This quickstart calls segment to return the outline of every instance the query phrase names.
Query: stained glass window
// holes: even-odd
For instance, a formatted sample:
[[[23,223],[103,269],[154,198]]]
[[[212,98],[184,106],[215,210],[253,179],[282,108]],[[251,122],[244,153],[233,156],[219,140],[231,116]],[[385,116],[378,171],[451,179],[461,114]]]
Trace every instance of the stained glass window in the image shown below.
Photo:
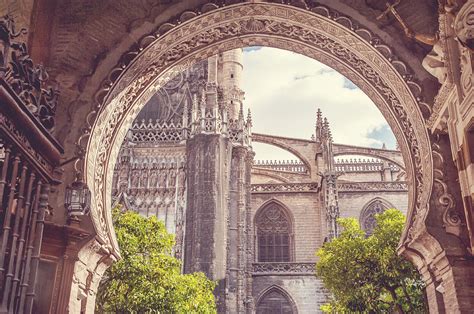
[[[382,201],[382,200],[378,199],[374,200],[365,207],[361,213],[360,222],[362,228],[366,233],[368,235],[372,234],[375,228],[376,224],[376,220],[375,215],[379,214],[383,212],[388,208]]]

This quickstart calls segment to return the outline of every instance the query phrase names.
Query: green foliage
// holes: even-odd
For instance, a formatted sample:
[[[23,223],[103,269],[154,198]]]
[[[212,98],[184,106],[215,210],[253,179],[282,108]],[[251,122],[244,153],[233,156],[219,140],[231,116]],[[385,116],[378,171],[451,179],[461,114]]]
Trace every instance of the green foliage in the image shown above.
[[[339,237],[325,244],[317,253],[319,260],[316,267],[316,274],[322,279],[325,286],[333,295],[333,301],[329,304],[324,305],[321,310],[332,313],[358,312],[369,313],[389,313],[393,312],[404,313],[422,313],[426,311],[424,299],[424,285],[417,271],[412,264],[397,255],[396,250],[403,229],[405,218],[401,212],[395,209],[390,209],[376,216],[377,225],[372,235],[367,237],[355,218],[342,218],[337,221],[343,229]]]
[[[106,272],[98,290],[97,301],[97,312],[102,313],[144,313],[148,312],[159,313],[216,313],[213,291],[216,284],[205,277],[204,273],[180,274],[181,262],[171,255],[174,239],[173,235],[167,233],[164,224],[155,217],[145,218],[134,212],[122,212],[118,209],[113,209],[114,224],[118,242],[121,250],[122,259],[112,265]]]

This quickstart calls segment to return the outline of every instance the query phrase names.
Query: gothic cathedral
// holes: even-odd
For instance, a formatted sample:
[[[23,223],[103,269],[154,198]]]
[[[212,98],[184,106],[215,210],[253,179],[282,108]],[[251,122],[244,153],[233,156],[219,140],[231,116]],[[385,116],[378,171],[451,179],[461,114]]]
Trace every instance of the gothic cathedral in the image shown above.
[[[244,115],[244,91],[240,88],[243,70],[241,49],[225,52],[198,63],[174,77],[154,95],[133,123],[119,154],[113,177],[113,195],[117,204],[146,216],[155,215],[164,222],[168,231],[176,235],[175,256],[183,260],[183,272],[202,271],[219,283],[216,292],[219,313],[242,313],[249,309],[261,313],[311,313],[326,301],[327,293],[315,274],[316,250],[338,233],[336,221],[338,217],[357,217],[368,234],[373,228],[376,214],[388,208],[397,208],[406,213],[408,200],[406,177],[401,151],[396,150],[367,148],[333,143],[329,123],[318,109],[315,120],[316,126],[312,139],[298,139],[251,132],[252,123],[250,111]],[[296,160],[254,160],[253,142],[270,144],[291,152]]]

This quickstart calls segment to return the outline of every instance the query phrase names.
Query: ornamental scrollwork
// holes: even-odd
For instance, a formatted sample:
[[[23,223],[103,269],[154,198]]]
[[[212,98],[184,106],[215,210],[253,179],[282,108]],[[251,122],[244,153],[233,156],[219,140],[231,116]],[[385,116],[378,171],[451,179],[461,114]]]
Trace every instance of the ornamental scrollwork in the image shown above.
[[[310,275],[314,276],[316,264],[314,263],[305,263],[289,262],[284,263],[253,263],[253,276],[264,275]]]
[[[251,193],[275,193],[282,192],[280,193],[297,192],[319,192],[319,187],[318,183],[284,183],[280,184],[251,184]]]
[[[22,34],[26,33],[25,29],[16,32],[13,20],[9,15],[0,18],[0,77],[6,81],[25,104],[27,108],[40,123],[44,126],[47,131],[53,132],[55,124],[55,114],[58,101],[59,93],[58,87],[48,86],[49,75],[42,65],[35,65],[28,53],[27,47],[25,43],[12,41]]]
[[[353,182],[341,183],[343,182],[337,184],[338,190],[340,192],[350,192],[373,191],[408,191],[408,182],[391,181],[393,182]]]

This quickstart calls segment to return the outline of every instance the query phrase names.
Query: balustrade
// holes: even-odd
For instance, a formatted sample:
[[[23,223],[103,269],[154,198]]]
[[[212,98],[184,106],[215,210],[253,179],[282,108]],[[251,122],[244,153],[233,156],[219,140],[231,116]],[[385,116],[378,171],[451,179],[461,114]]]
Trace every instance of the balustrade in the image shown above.
[[[308,173],[308,170],[305,164],[299,161],[284,161],[274,160],[276,161],[268,160],[257,160],[254,165],[255,168],[270,169],[268,170],[279,171],[291,172],[298,173]]]

